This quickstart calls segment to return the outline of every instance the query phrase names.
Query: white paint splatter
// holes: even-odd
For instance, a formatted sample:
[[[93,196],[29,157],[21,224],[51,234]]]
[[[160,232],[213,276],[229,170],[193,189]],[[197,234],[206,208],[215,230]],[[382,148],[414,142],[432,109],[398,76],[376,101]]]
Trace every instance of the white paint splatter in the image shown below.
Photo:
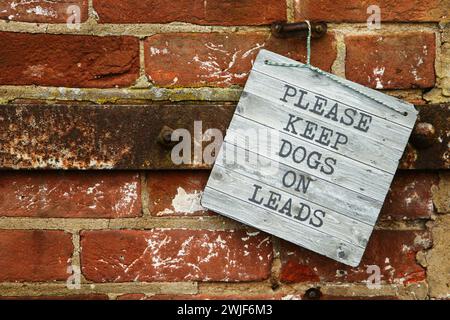
[[[166,48],[161,49],[154,47],[150,47],[150,51],[152,56],[157,55],[162,55],[160,54],[166,55],[164,54],[169,54],[169,50]]]
[[[33,13],[37,15],[47,16],[52,17],[57,17],[57,13],[55,11],[46,9],[41,7],[42,6],[36,6],[35,8],[31,8],[26,10],[27,13]]]
[[[385,67],[377,67],[373,70],[373,74],[375,77],[376,85],[376,89],[383,89],[382,79],[381,79],[383,76],[385,71]]]
[[[257,246],[257,248],[260,248],[263,243],[264,245],[264,243],[269,241],[270,239],[270,237],[267,237],[263,239]]]
[[[170,86],[175,85],[178,81],[178,77],[174,77],[173,81],[172,82],[171,84],[170,82]]]
[[[404,244],[402,246],[402,253],[406,253],[411,251],[413,249],[409,246]]]
[[[86,194],[93,194],[95,189],[96,192],[98,192],[97,187],[101,186],[99,185],[101,184],[97,183],[92,187],[88,187],[86,190]]]
[[[24,75],[26,75],[37,78],[42,78],[45,72],[45,69],[48,67],[45,65],[34,65],[30,66],[24,71],[23,72]]]
[[[157,214],[160,215],[165,215],[169,214],[178,213],[191,214],[196,212],[205,210],[205,208],[201,206],[200,202],[202,194],[202,192],[196,190],[192,193],[187,193],[185,189],[181,187],[177,187],[177,193],[172,201],[172,208],[167,208]]]
[[[124,185],[120,187],[120,196],[119,200],[114,206],[114,210],[117,212],[122,213],[126,213],[127,209],[128,209],[133,206],[136,201],[138,197],[138,193],[137,191],[138,185],[136,181],[132,182],[126,183]]]
[[[418,74],[418,73],[417,69],[413,66],[411,66],[411,70],[410,71],[412,75],[413,75],[415,80],[417,81],[422,79]]]
[[[192,241],[194,237],[195,236],[190,236],[188,239],[183,242],[180,249],[177,254],[177,256],[184,256],[186,253],[186,249],[188,246]]]
[[[227,60],[229,59],[227,67],[223,68],[218,62],[218,57],[211,52],[208,53],[206,58],[202,59],[197,55],[193,56],[192,62],[188,62],[188,64],[194,63],[198,64],[200,69],[207,72],[199,77],[208,80],[211,78],[216,78],[218,83],[231,84],[234,79],[242,79],[248,77],[248,72],[233,72],[233,68],[236,66],[237,62],[248,57],[253,54],[253,52],[261,48],[263,44],[258,43],[253,47],[244,52],[236,48],[233,50],[225,50],[222,44],[216,44],[209,42],[204,46],[211,51],[218,51],[224,54]]]

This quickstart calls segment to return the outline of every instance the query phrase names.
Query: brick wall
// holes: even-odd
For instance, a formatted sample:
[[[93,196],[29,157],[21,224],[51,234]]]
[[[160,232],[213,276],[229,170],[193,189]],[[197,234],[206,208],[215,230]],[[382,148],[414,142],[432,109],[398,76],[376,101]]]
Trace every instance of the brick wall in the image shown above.
[[[91,171],[18,172],[0,172],[0,294],[1,298],[119,299],[224,298],[293,299],[317,296],[330,299],[355,298],[422,299],[449,297],[450,175],[446,172],[398,171],[361,265],[357,268],[348,267],[203,209],[198,201],[208,176],[208,171]],[[148,103],[152,101],[236,101],[259,48],[266,48],[304,62],[306,52],[304,40],[272,38],[269,28],[270,23],[281,20],[294,21],[312,20],[329,22],[326,37],[312,41],[312,63],[320,68],[417,104],[450,102],[450,49],[449,1],[412,1],[244,0],[238,1],[81,0],[41,1],[3,0],[0,7],[0,103],[77,101],[83,103]],[[367,8],[372,3],[381,7],[382,26],[380,30],[366,29]],[[377,265],[381,272],[381,286],[376,289],[367,288],[368,268]],[[77,5],[81,16],[79,29],[69,28],[67,7]]]

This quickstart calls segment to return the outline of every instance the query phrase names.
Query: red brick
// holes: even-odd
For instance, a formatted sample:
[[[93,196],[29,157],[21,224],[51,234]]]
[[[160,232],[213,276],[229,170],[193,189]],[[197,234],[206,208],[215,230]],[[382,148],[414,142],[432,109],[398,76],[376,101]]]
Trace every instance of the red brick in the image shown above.
[[[261,47],[290,57],[297,60],[306,61],[305,41],[297,39],[277,39],[265,33],[239,34],[233,33],[173,33],[171,34],[159,34],[148,38],[145,43],[145,66],[147,75],[156,85],[172,87],[183,86],[211,86],[226,87],[232,85],[244,85],[253,62]],[[312,45],[312,64],[329,71],[336,57],[335,39],[333,34],[329,34],[323,38],[315,40]]]
[[[178,21],[206,25],[262,25],[281,20],[286,20],[286,2],[277,0],[242,0],[238,1],[232,0],[176,0],[169,2],[162,0],[94,0],[94,8],[98,14],[100,19],[100,23],[168,23]]]
[[[55,296],[51,296],[47,295],[41,296],[0,296],[0,300],[109,300],[108,296],[104,294],[83,294],[81,295],[77,295]]]
[[[147,174],[149,199],[150,197],[149,209],[152,215],[159,216],[188,216],[208,215],[213,213],[200,206],[200,198],[209,177],[209,171],[156,171]]]
[[[269,236],[264,234],[254,234],[243,231],[222,231],[171,229],[154,229],[146,231],[125,230],[105,231],[86,231],[81,233],[81,256],[82,272],[87,279],[94,282],[169,281],[249,281],[266,279],[270,274],[272,255],[272,245]]]
[[[77,5],[80,9],[80,19],[82,23],[88,19],[88,0],[60,0],[56,1],[40,0],[3,0],[0,4],[0,19],[15,21],[46,23],[65,23],[72,14],[71,12],[67,13],[68,9],[71,5]]]
[[[69,276],[67,269],[70,264],[73,250],[72,235],[61,231],[37,230],[0,230],[0,281],[6,282],[17,281],[39,281],[66,280]]]
[[[350,267],[289,243],[283,243],[281,253],[282,267],[280,279],[284,282],[352,282],[366,282],[371,274],[367,273],[367,266],[374,265],[379,266],[381,273],[381,281],[385,283],[393,283],[406,284],[425,280],[425,269],[416,262],[416,253],[421,250],[430,247],[431,241],[427,232],[423,231],[377,230],[374,231],[360,265],[356,268]]]
[[[346,78],[367,86],[379,89],[398,89],[421,88],[433,87],[435,83],[435,73],[434,69],[435,57],[435,36],[431,33],[406,33],[399,35],[377,36],[372,35],[352,36],[346,37]]]
[[[0,61],[2,68],[0,75],[0,84],[9,85],[34,85],[72,87],[97,87],[102,88],[119,86],[120,87],[131,85],[137,78],[139,73],[139,42],[137,38],[129,37],[101,37],[78,35],[63,35],[35,34],[0,32],[0,42],[9,44],[0,47]]]
[[[314,21],[345,22],[366,22],[371,13],[367,13],[368,6],[375,5],[380,6],[381,22],[400,21],[438,21],[448,19],[450,10],[450,4],[448,1],[436,0],[413,1],[409,0],[347,0],[343,1],[327,0],[295,0],[295,19],[302,21],[306,19]]]
[[[380,216],[381,219],[403,220],[422,219],[426,219],[430,218],[434,210],[432,195],[432,188],[438,185],[439,179],[437,173],[423,172],[399,171],[395,176],[389,192],[384,203]]]
[[[46,218],[53,217],[76,218],[103,218],[136,217],[141,214],[140,178],[138,173],[128,172],[82,172],[63,172],[59,171],[35,172],[22,172],[4,171],[0,178],[0,216],[19,217],[35,217]]]

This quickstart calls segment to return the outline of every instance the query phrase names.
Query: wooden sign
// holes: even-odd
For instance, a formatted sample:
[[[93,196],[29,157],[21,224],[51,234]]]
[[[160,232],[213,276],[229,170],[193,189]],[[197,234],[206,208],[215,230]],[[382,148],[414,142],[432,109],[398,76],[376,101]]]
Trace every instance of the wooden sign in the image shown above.
[[[418,114],[413,105],[346,80],[305,67],[286,67],[281,64],[300,64],[295,61],[262,49],[255,62],[217,158],[202,198],[202,206],[326,256],[352,266],[359,264],[399,162]]]

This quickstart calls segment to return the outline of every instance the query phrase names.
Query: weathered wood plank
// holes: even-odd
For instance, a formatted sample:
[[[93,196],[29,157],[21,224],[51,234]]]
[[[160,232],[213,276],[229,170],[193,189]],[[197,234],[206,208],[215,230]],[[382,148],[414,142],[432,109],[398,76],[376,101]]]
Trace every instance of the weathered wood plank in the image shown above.
[[[372,230],[372,226],[352,218],[339,213],[330,208],[310,201],[303,195],[294,195],[280,189],[276,189],[268,185],[231,170],[219,166],[215,166],[208,181],[208,186],[240,200],[264,209],[268,207],[269,198],[275,194],[275,200],[272,207],[277,209],[270,211],[275,215],[289,217],[289,223],[298,223],[310,228],[317,229],[338,239],[354,244],[363,248],[365,247]],[[317,210],[320,210],[320,217],[321,221],[312,214]],[[291,201],[292,205],[289,210],[284,207],[287,201]],[[256,201],[263,200],[260,204],[249,201],[253,196]],[[261,188],[256,189],[258,195],[254,196],[255,191],[254,184]]]
[[[229,152],[235,154],[240,161],[236,161],[226,162],[223,156],[224,152],[220,152],[216,160],[217,165],[224,168],[260,181],[268,185],[270,185],[294,195],[300,192],[294,190],[300,182],[302,176],[307,182],[309,179],[315,183],[309,183],[307,196],[310,201],[323,204],[326,207],[332,208],[338,212],[346,212],[351,215],[356,219],[371,225],[375,224],[377,219],[377,215],[382,206],[382,202],[344,188],[295,168],[286,165],[257,154],[247,157],[248,151],[225,142],[224,148]],[[278,177],[287,175],[286,181],[293,182],[294,172],[296,175],[296,183],[290,188],[286,187]],[[351,202],[347,200],[351,198],[355,200]]]
[[[284,86],[286,82],[254,71],[250,76],[248,84],[245,88],[244,95],[245,99],[245,93],[249,93],[264,98],[274,105],[280,106],[287,112],[297,111],[298,114],[308,119],[311,118],[317,121],[320,120],[330,128],[337,125],[341,127],[341,130],[345,129],[354,136],[361,136],[370,142],[375,141],[379,144],[389,145],[389,149],[393,149],[393,158],[402,153],[404,148],[402,147],[408,140],[410,129],[404,126],[393,123],[379,117],[373,117],[370,126],[370,130],[366,133],[356,130],[353,126],[345,127],[338,123],[323,116],[319,116],[312,112],[303,110],[292,105],[298,99],[294,99],[290,104],[279,99],[284,97],[285,91]],[[303,104],[308,103],[314,106],[314,99],[307,95],[303,99]],[[340,106],[341,110],[346,106]]]
[[[350,265],[358,264],[363,252],[355,250],[356,256],[349,258],[347,253],[335,254],[343,249],[340,243],[346,243],[354,247],[365,248],[401,157],[415,122],[417,112],[412,105],[321,71],[308,67],[295,67],[297,62],[264,50],[259,53],[226,135],[225,140],[205,190],[203,204],[210,209],[242,221]],[[331,248],[320,239],[336,239]],[[218,205],[225,199],[236,199],[227,206]],[[262,215],[261,210],[265,213],[263,223],[253,216]],[[306,228],[300,233],[292,231],[299,225]],[[363,209],[361,200],[369,202],[373,205]],[[284,219],[283,227],[279,228],[280,219]],[[356,207],[365,214],[357,213]]]
[[[264,64],[266,60],[277,63],[284,63],[291,64],[296,62],[290,59],[269,51],[262,49],[258,55],[254,63],[253,70],[281,79],[289,79],[291,84],[304,88],[314,88],[315,92],[338,101],[345,101],[352,106],[360,108],[363,104],[365,110],[386,120],[395,123],[400,124],[410,129],[414,124],[417,112],[411,104],[391,96],[386,95],[371,89],[347,80],[341,78],[341,82],[355,90],[363,92],[378,99],[378,100],[391,105],[395,105],[397,109],[400,113],[396,112],[391,109],[382,106],[378,103],[355,92],[343,86],[337,86],[335,82],[327,77],[321,76],[307,68],[276,67]],[[403,112],[408,112],[407,116],[402,115]]]
[[[290,224],[287,218],[273,215],[270,211],[257,207],[213,189],[207,187],[202,198],[202,205],[209,208],[214,211],[244,223],[249,224],[263,231],[268,232],[274,235],[296,244],[313,250],[328,257],[352,266],[357,266],[365,250],[360,247],[340,240],[314,229],[308,228],[301,224]],[[233,208],[233,214],[230,214],[230,208]]]
[[[260,154],[273,160],[278,161],[286,165],[298,168],[298,169],[354,191],[383,202],[393,177],[393,174],[368,166],[339,154],[333,153],[323,148],[305,141],[302,141],[289,135],[268,128],[237,115],[233,120],[227,132],[225,139],[229,143],[243,147],[255,153]],[[279,157],[279,151],[283,146],[283,141],[287,141],[293,145],[292,150],[299,147],[304,148],[308,154],[301,163],[297,163],[292,156],[293,152],[287,157]],[[326,166],[322,164],[314,170],[315,162],[318,158],[317,154],[321,154],[321,163],[326,161],[323,159],[335,159],[334,172],[327,174],[321,171],[321,169],[328,170]],[[258,143],[248,143],[249,139],[246,138],[249,128],[253,128],[262,132],[266,130],[270,130],[269,139],[267,134],[258,134]],[[299,150],[296,160],[303,158],[303,151]],[[314,156],[308,165],[307,157],[313,153],[315,152]],[[278,145],[278,147],[273,148],[259,147],[258,144],[263,146]]]
[[[235,112],[248,119],[252,119],[262,124],[290,135],[298,138],[304,141],[316,141],[320,136],[321,132],[320,128],[328,128],[334,131],[330,139],[331,143],[327,145],[321,143],[321,146],[332,152],[336,152],[340,154],[344,154],[353,159],[358,159],[362,162],[371,166],[379,168],[386,171],[392,172],[396,170],[403,151],[389,147],[377,140],[377,136],[383,136],[379,132],[376,136],[373,131],[365,135],[358,133],[358,130],[352,130],[340,127],[331,122],[322,121],[319,117],[313,121],[317,126],[317,130],[313,139],[308,139],[308,134],[304,134],[309,128],[309,120],[303,121],[303,117],[302,113],[293,108],[285,108],[278,105],[251,93],[244,92]],[[345,135],[345,139],[349,141],[345,144],[338,144],[335,148],[334,144],[341,136],[338,135]],[[291,126],[286,125],[292,117],[296,122]],[[296,121],[298,116],[302,120]],[[350,135],[354,139],[347,139]]]

